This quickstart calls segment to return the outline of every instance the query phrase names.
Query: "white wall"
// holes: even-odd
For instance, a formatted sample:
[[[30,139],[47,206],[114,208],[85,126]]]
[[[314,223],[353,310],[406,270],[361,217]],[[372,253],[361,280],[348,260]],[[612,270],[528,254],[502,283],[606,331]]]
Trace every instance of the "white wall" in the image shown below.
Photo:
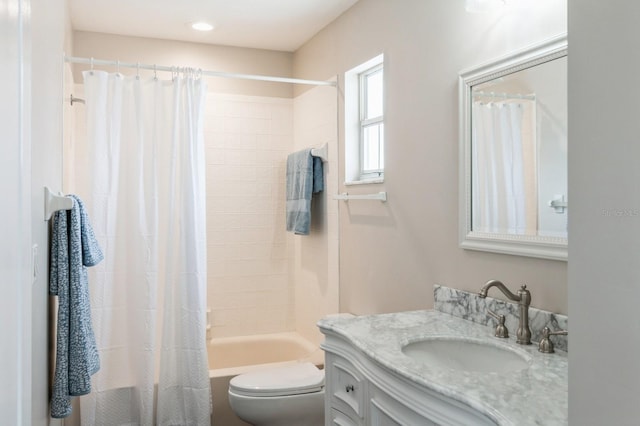
[[[354,202],[340,204],[340,309],[360,314],[424,308],[433,305],[433,284],[439,284],[476,292],[488,278],[502,279],[511,289],[526,283],[531,290],[534,306],[561,313],[567,313],[566,263],[462,250],[458,246],[458,147],[457,80],[459,71],[567,31],[566,0],[523,0],[507,2],[507,8],[495,13],[471,14],[464,11],[464,1],[386,0],[361,0],[304,45],[294,56],[295,77],[321,79],[340,74],[381,53],[385,56],[386,105],[385,128],[385,184],[349,187],[349,193],[388,192],[388,203]],[[340,151],[344,152],[344,123],[340,122]],[[340,162],[340,182],[344,175],[344,163]]]
[[[569,383],[569,424],[584,426],[609,424],[622,425],[637,425],[640,388],[640,365],[637,360],[640,349],[640,322],[638,318],[638,303],[640,296],[640,193],[637,186],[640,181],[640,154],[638,108],[640,88],[636,83],[640,70],[638,51],[640,4],[621,0],[604,2],[593,0],[569,0],[569,188],[572,206],[569,227],[569,308],[570,320]]]
[[[8,424],[31,424],[31,302],[30,257],[29,250],[31,235],[29,215],[30,209],[30,140],[29,136],[30,102],[30,78],[31,62],[29,52],[30,46],[27,32],[24,40],[21,25],[29,29],[28,1],[13,1],[1,0],[0,5],[0,61],[3,65],[0,69],[0,111],[0,132],[2,139],[0,146],[0,189],[4,200],[0,215],[2,226],[0,242],[0,289],[2,296],[0,311],[0,337],[3,349],[0,353],[0,382],[2,386],[0,393],[0,418]]]

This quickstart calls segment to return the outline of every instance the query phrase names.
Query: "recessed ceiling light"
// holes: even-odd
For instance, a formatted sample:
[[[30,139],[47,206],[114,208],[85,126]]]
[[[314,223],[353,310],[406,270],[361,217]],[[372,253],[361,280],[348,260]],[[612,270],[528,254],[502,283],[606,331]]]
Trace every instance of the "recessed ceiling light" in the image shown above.
[[[201,22],[197,22],[191,23],[191,28],[198,31],[210,31],[214,29],[213,25],[206,22],[205,22],[199,21]]]

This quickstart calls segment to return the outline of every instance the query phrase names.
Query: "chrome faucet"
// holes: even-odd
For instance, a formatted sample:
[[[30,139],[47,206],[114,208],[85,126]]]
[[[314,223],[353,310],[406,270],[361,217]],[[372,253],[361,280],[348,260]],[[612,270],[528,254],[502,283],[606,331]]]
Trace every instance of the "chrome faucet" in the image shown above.
[[[490,280],[482,287],[479,293],[479,297],[486,298],[488,291],[491,287],[497,287],[509,300],[519,303],[519,323],[516,335],[517,340],[515,341],[519,344],[531,344],[531,332],[529,325],[528,311],[531,300],[531,293],[526,289],[526,285],[522,285],[516,295],[506,288],[506,286],[501,282],[497,280]]]

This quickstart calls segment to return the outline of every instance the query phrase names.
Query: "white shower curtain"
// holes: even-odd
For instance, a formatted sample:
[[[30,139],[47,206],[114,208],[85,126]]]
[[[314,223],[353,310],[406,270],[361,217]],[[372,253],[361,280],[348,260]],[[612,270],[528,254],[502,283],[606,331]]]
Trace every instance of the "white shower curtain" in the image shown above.
[[[211,401],[205,341],[206,329],[206,276],[205,179],[202,123],[206,84],[186,69],[171,81],[130,77],[98,71],[86,71],[84,75],[88,139],[85,147],[76,147],[76,192],[86,201],[97,236],[105,252],[105,261],[94,271],[91,300],[95,334],[101,361],[101,370],[94,376],[92,393],[81,398],[81,419],[83,425],[209,425]],[[154,411],[154,386],[157,382],[157,403]]]
[[[534,104],[530,100],[521,102],[491,103],[474,102],[472,113],[473,127],[472,144],[473,155],[472,170],[472,227],[473,231],[509,234],[535,234],[537,226],[537,184]]]

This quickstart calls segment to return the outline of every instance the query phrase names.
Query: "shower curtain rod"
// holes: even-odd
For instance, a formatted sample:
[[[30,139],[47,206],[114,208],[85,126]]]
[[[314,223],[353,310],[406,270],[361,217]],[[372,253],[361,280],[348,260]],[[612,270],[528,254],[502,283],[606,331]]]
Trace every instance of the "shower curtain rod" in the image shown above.
[[[201,74],[204,76],[224,78],[230,78],[271,82],[309,85],[324,86],[336,86],[336,82],[330,81],[312,80],[260,75],[221,72],[218,71],[201,70]],[[104,60],[89,58],[68,56],[64,55],[64,60],[69,63],[84,64],[92,66],[96,65],[122,67],[126,68],[141,69],[154,71],[175,72],[181,68],[176,67],[155,65],[138,63],[131,63],[109,60]]]
[[[520,99],[535,100],[536,98],[535,94],[531,95],[513,94],[506,93],[486,92],[481,91],[477,92],[473,92],[472,94],[475,98],[476,96],[481,97],[489,97],[505,99]]]

